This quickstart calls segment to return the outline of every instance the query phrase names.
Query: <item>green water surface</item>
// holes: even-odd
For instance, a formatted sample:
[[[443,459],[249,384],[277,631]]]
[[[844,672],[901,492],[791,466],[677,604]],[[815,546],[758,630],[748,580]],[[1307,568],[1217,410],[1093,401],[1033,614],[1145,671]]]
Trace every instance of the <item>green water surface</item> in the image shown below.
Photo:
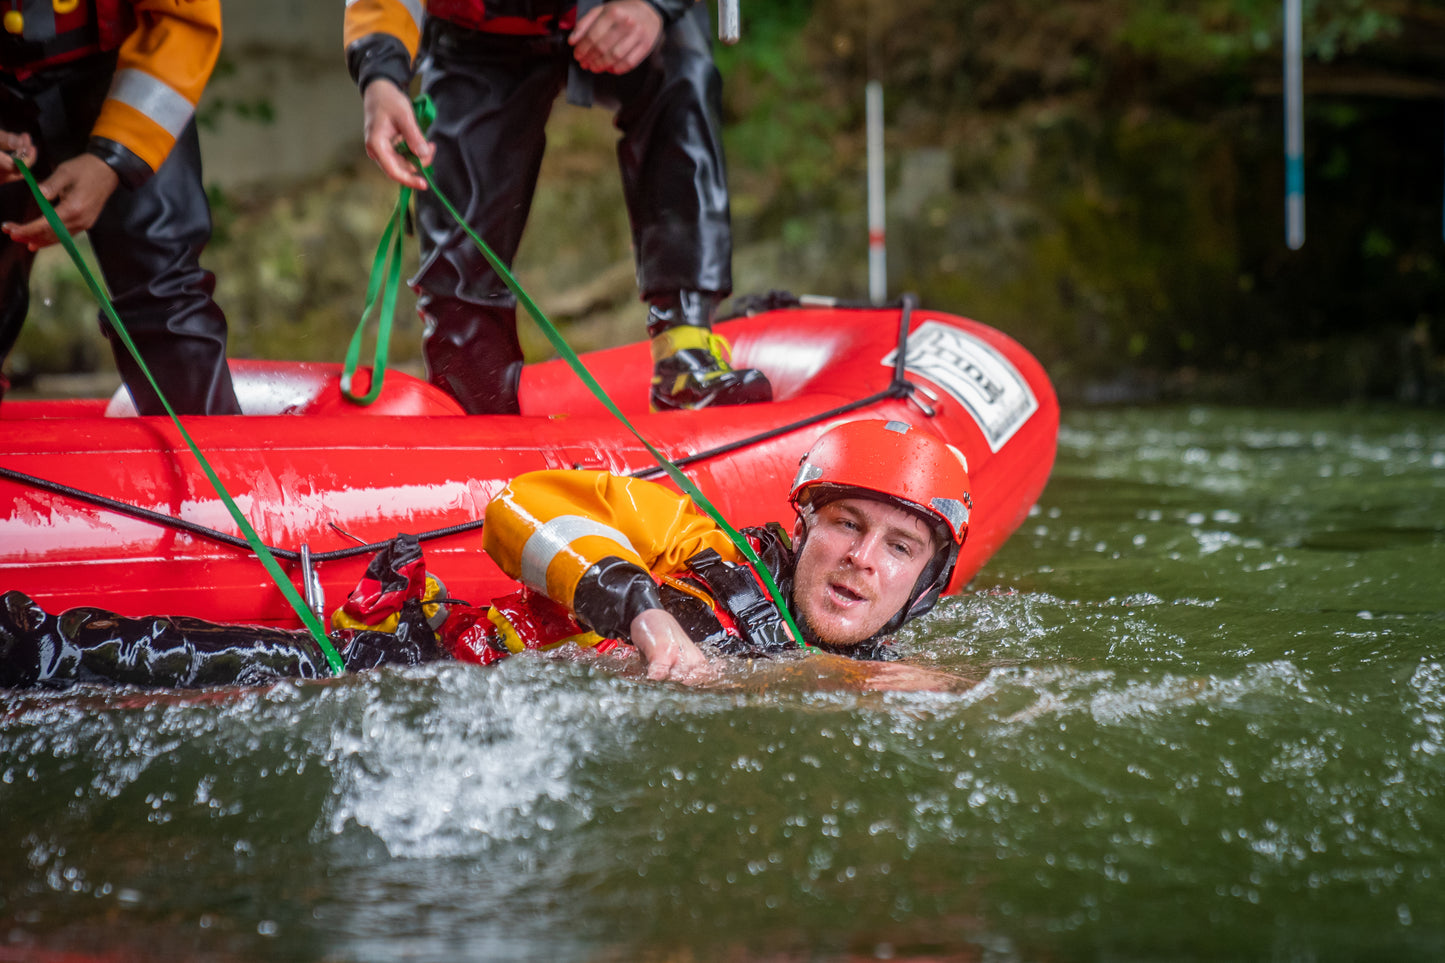
[[[113,959],[305,960],[1424,960],[1445,959],[1445,415],[1419,412],[1178,409],[1066,413],[1055,474],[1032,517],[963,596],[948,600],[900,641],[911,659],[978,680],[953,694],[856,694],[785,685],[696,692],[646,682],[615,666],[519,657],[492,668],[447,665],[202,698],[105,693],[0,697],[0,960],[76,951]]]

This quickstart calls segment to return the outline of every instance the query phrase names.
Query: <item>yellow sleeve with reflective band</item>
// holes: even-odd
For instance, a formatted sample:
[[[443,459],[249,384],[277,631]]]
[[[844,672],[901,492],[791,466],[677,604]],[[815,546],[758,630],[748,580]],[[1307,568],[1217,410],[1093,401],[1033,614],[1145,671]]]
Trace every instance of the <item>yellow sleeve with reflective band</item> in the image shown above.
[[[517,477],[487,506],[484,545],[487,553],[507,574],[572,609],[576,586],[591,566],[609,555],[627,560],[658,576],[682,571],[688,558],[709,547],[731,561],[740,556],[723,530],[688,499],[656,483],[599,472],[558,470],[528,473]]]
[[[142,159],[153,171],[158,169],[191,119],[220,52],[222,37],[220,0],[137,0],[134,6],[138,26],[119,48],[116,74],[91,134],[121,144]]]
[[[385,33],[397,38],[403,43],[410,57],[414,60],[418,51],[424,14],[424,0],[347,0],[343,28],[344,48],[348,48],[355,42],[375,33]]]

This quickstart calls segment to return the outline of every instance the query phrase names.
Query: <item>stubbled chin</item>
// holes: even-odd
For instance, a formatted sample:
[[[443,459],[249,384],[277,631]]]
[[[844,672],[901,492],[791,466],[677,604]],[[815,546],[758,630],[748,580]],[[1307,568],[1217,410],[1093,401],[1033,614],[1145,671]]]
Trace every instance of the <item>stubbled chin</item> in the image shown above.
[[[861,623],[866,616],[866,611],[856,611],[851,609],[846,613],[840,613],[830,606],[825,608],[821,613],[803,614],[813,635],[820,639],[826,639],[828,645],[838,648],[852,647],[866,640],[867,634],[862,631]]]

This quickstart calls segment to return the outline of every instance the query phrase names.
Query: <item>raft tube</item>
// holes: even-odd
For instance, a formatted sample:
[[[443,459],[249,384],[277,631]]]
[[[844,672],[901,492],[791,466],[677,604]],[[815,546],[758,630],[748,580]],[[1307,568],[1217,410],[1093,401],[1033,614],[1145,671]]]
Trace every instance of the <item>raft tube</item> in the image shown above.
[[[400,372],[387,371],[383,393],[370,408],[350,404],[339,392],[339,365],[234,360],[231,365],[245,416],[184,417],[184,425],[265,544],[297,554],[282,566],[319,611],[336,609],[361,577],[370,554],[357,548],[404,533],[421,534],[428,567],[455,597],[481,603],[516,587],[483,553],[480,527],[442,536],[434,533],[481,520],[488,501],[516,474],[537,469],[584,468],[643,474],[671,485],[642,444],[591,393],[572,370],[558,359],[526,367],[521,381],[521,416],[468,416],[441,390]],[[967,583],[1026,517],[1044,486],[1054,460],[1058,421],[1056,396],[1040,364],[1013,339],[976,321],[905,305],[901,308],[803,307],[771,310],[716,325],[732,345],[734,366],[762,368],[775,388],[769,404],[653,414],[646,410],[652,359],[646,342],[583,354],[583,363],[642,435],[683,469],[735,527],[792,521],[786,494],[801,455],[827,428],[850,419],[898,419],[934,433],[966,454],[974,490],[971,525],[949,593]],[[18,588],[52,611],[97,604],[126,615],[173,614],[292,628],[301,622],[251,550],[80,497],[81,492],[239,538],[236,525],[168,417],[135,417],[123,388],[112,400],[6,401],[0,407],[0,591]]]

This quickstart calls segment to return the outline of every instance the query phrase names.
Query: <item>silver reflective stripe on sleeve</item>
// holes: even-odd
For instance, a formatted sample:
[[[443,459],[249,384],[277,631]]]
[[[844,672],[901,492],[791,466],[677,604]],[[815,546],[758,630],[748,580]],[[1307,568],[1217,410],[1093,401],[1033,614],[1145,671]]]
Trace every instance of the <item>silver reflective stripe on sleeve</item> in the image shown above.
[[[421,30],[424,19],[424,0],[399,0],[400,4],[404,7],[415,23],[418,29]],[[350,7],[359,0],[346,0],[346,6]]]
[[[108,95],[109,99],[124,103],[145,115],[175,137],[179,137],[194,113],[193,105],[183,96],[164,82],[142,71],[128,67],[116,73]]]
[[[573,515],[565,515],[552,519],[531,535],[526,541],[521,558],[521,581],[528,586],[546,591],[546,573],[553,559],[560,553],[569,549],[572,542],[584,536],[594,535],[610,539],[636,554],[628,538],[619,531],[590,518]]]

